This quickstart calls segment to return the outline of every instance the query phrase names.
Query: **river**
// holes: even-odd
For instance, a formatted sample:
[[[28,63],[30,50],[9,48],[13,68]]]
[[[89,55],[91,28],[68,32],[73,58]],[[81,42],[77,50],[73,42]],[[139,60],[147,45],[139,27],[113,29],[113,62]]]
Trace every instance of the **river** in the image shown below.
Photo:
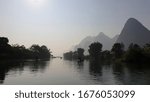
[[[150,66],[148,65],[141,64],[135,65],[119,63],[111,64],[103,64],[99,62],[91,62],[86,60],[83,62],[72,61],[60,59],[55,58],[57,59],[52,59],[49,61],[29,61],[19,62],[5,61],[0,63],[0,84],[9,85],[144,85],[150,85]]]

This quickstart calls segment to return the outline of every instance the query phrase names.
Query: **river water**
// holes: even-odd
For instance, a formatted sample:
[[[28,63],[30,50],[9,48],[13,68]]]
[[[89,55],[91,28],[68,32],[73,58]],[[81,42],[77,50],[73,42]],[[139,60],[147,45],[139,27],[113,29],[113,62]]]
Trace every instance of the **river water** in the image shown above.
[[[17,85],[98,85],[127,85],[141,85],[145,84],[146,85],[150,85],[150,66],[148,65],[141,64],[135,65],[136,64],[129,65],[121,63],[107,64],[102,63],[98,62],[93,62],[87,61],[81,62],[65,60],[55,58],[57,59],[52,59],[49,61],[34,61],[14,62],[10,61],[2,62],[0,64],[0,84]]]

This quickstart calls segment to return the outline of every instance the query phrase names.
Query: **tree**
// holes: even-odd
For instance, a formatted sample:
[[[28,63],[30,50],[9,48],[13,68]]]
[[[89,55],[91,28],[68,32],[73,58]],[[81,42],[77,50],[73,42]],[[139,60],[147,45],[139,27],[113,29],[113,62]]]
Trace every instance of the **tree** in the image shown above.
[[[64,59],[71,60],[72,60],[73,54],[73,52],[71,51],[69,52],[67,52],[63,54]]]
[[[121,58],[124,52],[124,45],[121,43],[115,43],[112,48],[111,51],[112,52],[115,59],[120,58]]]
[[[103,51],[102,52],[102,60],[103,60],[107,61],[111,59],[111,52],[107,50]]]
[[[40,46],[35,44],[31,46],[30,49],[32,51],[32,55],[35,59],[39,59],[40,57]]]
[[[51,56],[51,52],[50,49],[49,49],[44,45],[43,44],[40,48],[40,54],[41,56],[39,57],[44,58],[49,58]]]
[[[40,46],[39,45],[33,44],[30,48],[31,51],[39,53],[40,49]]]
[[[77,51],[73,51],[72,54],[72,59],[78,59],[78,52]]]
[[[143,48],[143,53],[144,59],[146,62],[150,61],[150,44],[146,44]]]
[[[101,54],[102,48],[102,44],[98,42],[96,42],[92,43],[89,47],[89,50],[88,50],[91,57],[95,59],[99,59]]]
[[[33,45],[28,49],[26,49],[24,45],[21,45],[21,46],[17,44],[11,45],[8,44],[9,41],[8,38],[2,37],[0,37],[0,59],[49,59],[51,56],[50,48],[49,50],[45,45],[40,46],[35,44]]]
[[[47,58],[45,59],[50,58],[51,54],[50,50],[44,45],[40,46],[35,44],[31,46],[30,49],[33,53],[33,56],[37,59],[44,59]]]
[[[11,46],[7,43],[9,42],[8,38],[2,37],[0,37],[0,59],[5,59],[10,57],[11,53]]]
[[[7,45],[9,41],[8,38],[2,37],[0,37],[0,45]]]
[[[25,51],[26,49],[24,45],[21,46],[17,44],[15,44],[11,46],[12,52],[12,57],[15,58],[20,59],[25,58]]]
[[[77,49],[78,59],[79,61],[83,61],[84,59],[84,49],[80,48]]]
[[[141,62],[143,57],[142,50],[140,46],[136,44],[130,44],[130,45],[125,55],[125,61],[130,62],[137,62],[135,63],[140,62]]]

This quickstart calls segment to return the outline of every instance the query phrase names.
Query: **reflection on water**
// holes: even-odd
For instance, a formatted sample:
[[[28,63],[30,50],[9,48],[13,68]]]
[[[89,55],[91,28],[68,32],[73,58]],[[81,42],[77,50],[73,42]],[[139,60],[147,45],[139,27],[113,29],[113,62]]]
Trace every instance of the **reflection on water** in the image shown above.
[[[18,65],[18,62],[15,62],[15,63],[11,61],[1,61],[0,64],[0,83],[4,83],[2,82],[5,80],[5,76],[6,76],[8,72],[12,70],[12,71],[17,70],[14,66],[19,66],[19,70],[22,70],[23,66],[19,63]]]
[[[102,74],[102,64],[100,62],[96,61],[92,62],[89,62],[89,69],[90,75],[92,75],[96,77],[103,75]]]
[[[113,67],[113,73],[116,79],[117,80],[122,83],[119,84],[129,84],[131,85],[138,84],[142,85],[140,84],[148,84],[149,86],[150,82],[150,65],[138,64],[126,64],[126,65],[122,63],[115,63],[117,64],[113,64],[112,69]]]
[[[59,85],[59,84],[63,85],[82,84],[106,84],[104,85],[114,84],[119,85],[117,84],[130,85],[137,85],[135,84],[141,85],[143,84],[150,85],[150,65],[146,65],[140,64],[136,65],[134,64],[114,63],[113,64],[107,63],[102,63],[99,61],[95,62],[89,61],[80,62],[74,61],[70,61],[59,59],[53,59],[49,61],[1,61],[0,64],[0,84],[29,84],[33,85],[38,84],[43,84],[50,85],[55,84]]]
[[[31,71],[29,72],[33,72],[33,74],[41,72],[44,72],[45,67],[47,66],[47,62],[45,61],[1,61],[0,64],[1,68],[0,66],[0,83],[3,83],[5,79],[5,77],[8,75],[9,76],[13,74],[13,75],[17,73],[19,73],[21,76],[21,73],[23,73],[25,69],[25,68],[29,68],[27,69]]]

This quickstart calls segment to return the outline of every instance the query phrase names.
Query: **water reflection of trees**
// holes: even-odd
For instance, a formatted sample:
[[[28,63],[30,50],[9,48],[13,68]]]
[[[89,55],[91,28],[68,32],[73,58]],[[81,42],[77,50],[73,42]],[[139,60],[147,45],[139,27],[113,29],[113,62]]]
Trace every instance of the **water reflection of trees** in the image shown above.
[[[44,71],[46,67],[49,63],[49,61],[1,61],[0,64],[0,84],[3,84],[7,74],[8,76],[9,74],[9,72],[15,72],[15,73],[19,71],[19,73],[21,73],[26,69],[24,68],[29,68],[30,71],[36,73],[40,72],[38,71],[42,72]]]
[[[90,75],[97,76],[101,76],[102,74],[102,64],[98,61],[89,61],[89,71]]]
[[[143,85],[149,85],[150,83],[150,68],[149,70],[150,66],[149,64],[127,64],[126,67],[128,67],[128,72],[130,76],[130,79],[129,84],[134,84],[141,85],[145,84]]]
[[[23,67],[23,63],[20,61],[1,61],[0,64],[0,84],[2,84],[3,83],[8,72],[11,71],[18,70],[15,68],[19,67],[21,71]]]
[[[78,61],[77,63],[78,65],[78,69],[83,69],[84,65],[84,64],[83,60],[82,62]]]
[[[118,63],[113,63],[112,66],[113,73],[111,74],[113,74],[117,84],[127,84],[129,79],[128,79],[127,75],[129,74],[126,72],[126,70],[123,64],[123,63],[116,62]]]
[[[136,64],[127,64],[119,63],[115,63],[112,65],[113,71],[113,73],[115,77],[115,79],[119,84],[132,85],[140,85],[144,84],[146,85],[148,84],[149,86],[150,82],[150,65]]]
[[[142,64],[127,64],[119,62],[115,63],[105,63],[98,61],[89,61],[89,66],[87,66],[88,65],[82,63],[78,63],[78,67],[76,68],[80,69],[81,74],[86,73],[82,71],[87,67],[88,67],[89,70],[87,71],[90,73],[88,73],[92,79],[97,81],[96,83],[106,84],[104,83],[110,84],[114,84],[131,85],[144,85],[142,84],[149,85],[150,83],[150,65]],[[108,77],[105,76],[109,75],[108,76]],[[109,78],[111,79],[108,79]]]
[[[30,70],[31,71],[35,73],[41,71],[39,72],[44,72],[46,68],[46,67],[49,63],[51,61],[35,61],[31,62],[28,62]]]
[[[4,80],[5,80],[5,74],[8,72],[8,67],[5,67],[5,66],[1,66],[1,68],[0,68],[0,84],[3,83]],[[1,64],[0,64],[1,65]]]

